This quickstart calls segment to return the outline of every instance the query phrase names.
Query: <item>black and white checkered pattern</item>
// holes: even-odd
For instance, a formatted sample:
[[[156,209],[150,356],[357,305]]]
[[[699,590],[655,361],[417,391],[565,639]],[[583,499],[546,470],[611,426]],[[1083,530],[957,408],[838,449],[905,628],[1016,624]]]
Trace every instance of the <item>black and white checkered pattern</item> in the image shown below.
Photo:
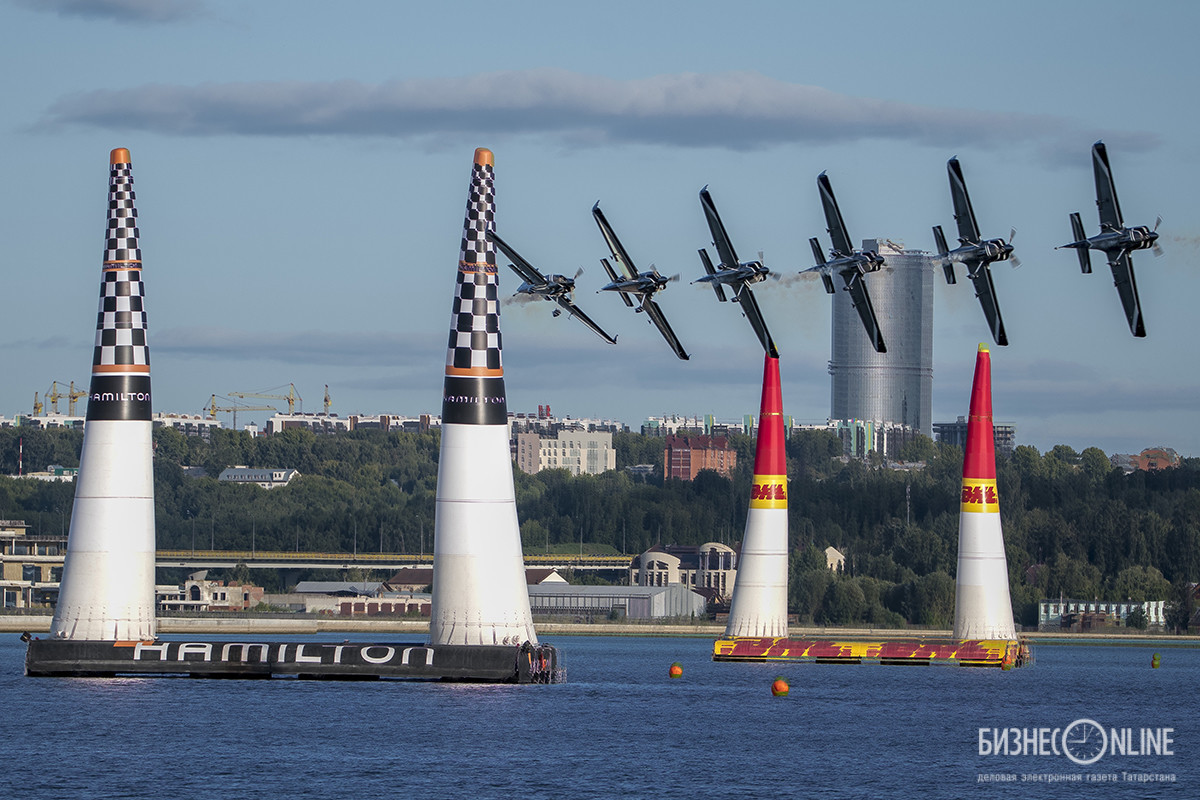
[[[486,231],[494,228],[495,204],[493,166],[486,164],[474,164],[460,253],[460,265],[486,265],[494,267],[496,263],[494,245],[486,236]]]
[[[104,263],[123,262],[141,262],[141,257],[131,167],[129,163],[111,163],[108,220]]]
[[[496,370],[502,368],[501,352],[502,348],[499,327],[499,309],[497,276],[494,269],[490,272],[481,269],[472,273],[460,269],[456,286],[456,294],[452,311],[452,324],[448,347],[447,366],[461,369],[480,368]]]
[[[128,366],[149,367],[149,350],[146,339],[147,321],[144,306],[144,288],[140,268],[126,269],[106,269],[101,287],[93,367]]]
[[[474,164],[464,226],[457,283],[453,306],[447,358],[447,368],[502,370],[499,322],[498,281],[494,245],[486,236],[486,231],[494,228],[495,209],[492,166],[485,164]]]

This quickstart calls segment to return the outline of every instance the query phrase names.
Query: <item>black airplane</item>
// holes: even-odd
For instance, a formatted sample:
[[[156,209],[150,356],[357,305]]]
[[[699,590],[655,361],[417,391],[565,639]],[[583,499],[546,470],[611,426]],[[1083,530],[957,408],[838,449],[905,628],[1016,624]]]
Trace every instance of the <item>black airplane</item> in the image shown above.
[[[1092,154],[1101,233],[1087,238],[1079,212],[1071,213],[1070,218],[1075,241],[1055,249],[1069,248],[1076,249],[1082,272],[1091,274],[1090,248],[1104,252],[1113,275],[1115,284],[1132,333],[1136,338],[1146,336],[1130,253],[1135,250],[1153,249],[1156,255],[1161,255],[1161,247],[1157,244],[1159,217],[1153,229],[1146,226],[1125,227],[1123,221],[1105,145],[1099,141],[1092,146]]]
[[[661,309],[653,300],[653,296],[672,281],[677,280],[679,276],[663,277],[652,265],[649,271],[639,273],[597,203],[593,206],[592,213],[609,248],[613,258],[627,276],[622,279],[606,257],[599,260],[612,281],[598,291],[617,291],[628,307],[635,307],[630,295],[637,295],[640,304],[635,311],[646,313],[650,320],[657,328],[680,359],[688,360],[689,356],[673,331]]]
[[[867,335],[877,353],[886,353],[886,346],[863,278],[867,273],[879,271],[886,262],[874,251],[856,251],[851,244],[843,219],[827,175],[823,171],[818,177],[817,182],[827,223],[827,229],[832,241],[831,260],[827,261],[817,238],[811,238],[810,242],[817,265],[800,273],[818,271],[827,292],[832,294],[836,292],[832,276],[835,272],[843,278],[845,284],[844,289],[850,292],[853,305],[862,320]]]
[[[948,249],[941,225],[932,228],[947,282],[955,285],[954,262],[963,263],[972,282],[995,341],[1005,347],[1008,343],[989,266],[994,262],[1010,260],[1014,268],[1021,264],[1013,254],[1012,240],[1016,234],[1014,229],[1008,241],[999,238],[982,240],[959,161],[955,157],[946,162],[960,246],[952,250]]]
[[[616,337],[608,334],[575,305],[572,299],[576,280],[582,269],[573,278],[555,274],[545,276],[534,267],[493,231],[489,230],[486,234],[512,263],[508,265],[523,281],[515,294],[525,294],[548,301],[556,302],[560,307],[553,310],[552,316],[559,317],[564,309],[610,344],[616,344]]]
[[[716,270],[705,248],[698,251],[707,274],[696,281],[710,283],[719,301],[726,302],[725,285],[733,292],[733,301],[738,303],[768,355],[778,359],[777,350],[758,305],[750,289],[750,284],[764,281],[771,273],[761,260],[746,262],[739,261],[706,186],[700,193],[700,199],[720,262]]]

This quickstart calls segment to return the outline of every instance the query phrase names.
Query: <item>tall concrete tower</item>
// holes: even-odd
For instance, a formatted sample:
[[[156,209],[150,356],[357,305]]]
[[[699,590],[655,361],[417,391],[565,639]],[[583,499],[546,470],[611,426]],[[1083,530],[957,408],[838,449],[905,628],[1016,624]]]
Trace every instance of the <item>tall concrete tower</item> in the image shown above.
[[[831,357],[828,368],[831,375],[831,420],[873,420],[905,425],[927,436],[932,435],[933,315],[934,260],[924,251],[906,249],[888,240],[869,239],[863,241],[863,250],[875,250],[887,261],[883,269],[864,277],[887,347],[887,353],[876,353],[846,292],[836,291],[833,301]]]
[[[430,643],[436,645],[516,645],[537,642],[530,609],[515,500],[502,363],[497,270],[494,246],[485,234],[495,226],[493,153],[480,147],[475,153],[452,309],[444,385],[440,454],[436,500],[434,556]]]
[[[787,637],[788,526],[786,457],[778,358],[766,354],[757,438],[753,486],[738,565],[738,572],[725,633],[726,637]]]
[[[153,639],[156,634],[154,595],[155,548],[150,370],[141,257],[129,150],[122,148],[111,151],[107,230],[92,371],[83,442],[60,593],[50,630],[55,640],[139,641]]]

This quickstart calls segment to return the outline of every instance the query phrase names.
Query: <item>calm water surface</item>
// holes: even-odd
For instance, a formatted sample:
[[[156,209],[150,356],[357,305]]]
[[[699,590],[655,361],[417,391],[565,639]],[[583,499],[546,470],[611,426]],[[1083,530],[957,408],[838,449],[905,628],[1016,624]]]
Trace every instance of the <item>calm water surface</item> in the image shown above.
[[[181,679],[35,679],[22,676],[24,648],[15,634],[0,636],[0,693],[5,711],[0,729],[3,798],[185,798],[402,796],[419,798],[884,797],[954,798],[972,796],[1105,798],[1200,797],[1200,650],[1160,647],[1162,668],[1149,668],[1153,647],[1039,646],[1033,668],[1009,672],[940,667],[713,664],[710,639],[556,637],[568,670],[565,686],[493,686],[387,682],[229,681]],[[1078,766],[1062,755],[980,756],[978,728],[1063,728],[1083,717],[1113,729],[1174,728],[1173,756],[1106,756],[1091,766]],[[1175,774],[1174,784],[1129,782],[1123,774]],[[774,699],[768,687],[777,674],[789,679],[791,696]],[[1115,774],[1118,783],[1056,782],[1061,776],[1086,778]],[[1015,775],[1014,783],[980,783],[979,776]],[[684,677],[670,681],[666,671],[674,660],[683,664]],[[340,641],[344,636],[314,636],[305,641]]]

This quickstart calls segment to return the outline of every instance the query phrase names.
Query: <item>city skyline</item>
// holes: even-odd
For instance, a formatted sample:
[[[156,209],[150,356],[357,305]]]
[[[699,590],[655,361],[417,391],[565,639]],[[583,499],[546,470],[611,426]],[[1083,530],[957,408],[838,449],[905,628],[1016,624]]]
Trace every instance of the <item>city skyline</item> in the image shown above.
[[[759,347],[749,327],[694,280],[704,273],[695,250],[711,245],[697,193],[707,183],[743,260],[759,251],[784,280],[755,288],[780,349],[784,413],[812,423],[829,417],[830,303],[817,278],[796,273],[812,265],[806,239],[825,235],[814,178],[827,169],[856,242],[877,237],[932,251],[931,225],[953,226],[945,160],[961,159],[984,236],[1006,236],[1013,226],[1022,268],[992,267],[1011,345],[992,348],[996,417],[1017,424],[1018,443],[1135,453],[1157,444],[1200,455],[1200,432],[1189,424],[1200,388],[1186,344],[1200,277],[1188,269],[1200,243],[1191,132],[1197,111],[1182,103],[1195,67],[1188,36],[1200,9],[1166,6],[1156,26],[1129,26],[1121,49],[1098,60],[1118,4],[1011,5],[1005,47],[972,51],[961,33],[991,29],[994,11],[934,3],[920,16],[882,2],[838,10],[753,3],[735,16],[716,3],[652,7],[615,2],[606,18],[558,6],[503,14],[490,4],[411,9],[366,2],[339,16],[314,3],[8,2],[0,6],[6,27],[23,32],[3,58],[28,78],[5,87],[10,123],[1,130],[12,180],[0,211],[14,232],[4,261],[12,305],[3,324],[6,376],[0,388],[0,415],[25,414],[51,381],[84,383],[92,344],[108,150],[129,147],[140,218],[157,412],[199,413],[210,396],[295,385],[315,411],[327,383],[338,415],[437,412],[462,201],[475,146],[496,153],[497,230],[541,271],[580,275],[576,298],[619,342],[612,347],[542,303],[506,302],[501,313],[509,407],[520,412],[546,403],[570,415],[636,421],[669,413],[737,419],[757,401]],[[1106,140],[1127,224],[1152,224],[1161,213],[1164,257],[1134,254],[1149,338],[1130,337],[1106,265],[1081,276],[1073,252],[1052,249],[1070,240],[1069,212],[1080,211],[1090,234],[1096,227],[1089,147]],[[968,281],[949,287],[938,274],[934,291],[934,423],[965,414],[974,354],[990,336]],[[639,267],[683,276],[661,294],[661,305],[693,360],[679,364],[654,330],[598,290],[605,247],[587,212],[597,199]],[[850,27],[863,38],[855,59],[831,57],[817,33]],[[747,43],[735,61],[713,61],[732,41]],[[512,295],[519,282],[502,266],[501,295]]]

